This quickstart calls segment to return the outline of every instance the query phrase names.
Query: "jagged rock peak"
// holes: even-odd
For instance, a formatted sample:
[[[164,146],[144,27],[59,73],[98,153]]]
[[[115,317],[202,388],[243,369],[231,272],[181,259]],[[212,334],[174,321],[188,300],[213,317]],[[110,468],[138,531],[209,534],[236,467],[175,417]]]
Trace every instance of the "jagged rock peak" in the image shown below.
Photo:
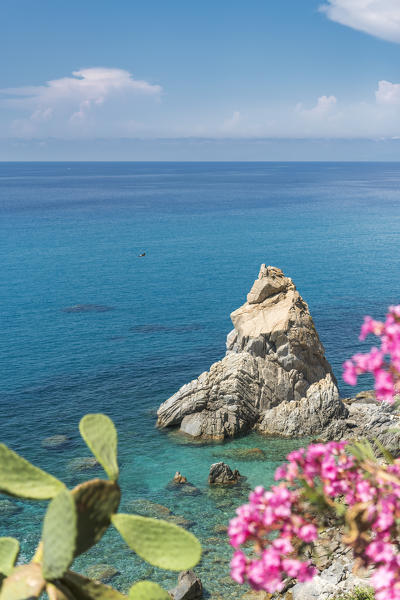
[[[230,315],[235,329],[227,336],[227,352],[224,358],[211,366],[210,370],[184,386],[173,396],[161,405],[158,411],[158,425],[162,427],[180,425],[181,431],[191,436],[217,439],[233,436],[255,427],[260,431],[277,435],[311,435],[320,432],[332,419],[347,414],[347,410],[339,399],[336,383],[331,367],[325,357],[324,351],[307,306],[290,278],[278,268],[262,264],[258,278],[247,295],[247,302]],[[284,417],[291,412],[289,428]],[[271,428],[271,418],[276,421]],[[292,401],[295,405],[285,406]]]
[[[291,285],[294,289],[294,285],[291,279],[285,276],[281,269],[263,264],[262,263],[258,277],[247,296],[247,302],[250,304],[257,304],[261,303],[269,297],[287,289]]]

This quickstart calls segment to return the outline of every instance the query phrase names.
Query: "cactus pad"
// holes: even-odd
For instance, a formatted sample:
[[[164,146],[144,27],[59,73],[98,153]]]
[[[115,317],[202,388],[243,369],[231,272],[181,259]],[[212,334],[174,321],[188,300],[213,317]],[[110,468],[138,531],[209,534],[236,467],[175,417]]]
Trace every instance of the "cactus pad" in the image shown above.
[[[141,581],[132,586],[129,592],[129,600],[171,600],[171,596],[162,588],[157,584],[153,582],[147,581]]]
[[[9,495],[31,499],[49,499],[55,497],[61,490],[65,488],[64,484],[49,474],[34,466],[3,444],[0,444],[0,491]]]
[[[3,578],[3,577],[8,575],[13,571],[14,565],[16,559],[19,551],[19,542],[15,538],[5,537],[0,539],[0,582]]]
[[[81,420],[79,426],[81,435],[88,446],[98,461],[103,467],[110,479],[114,481],[118,480],[119,471],[117,459],[117,432],[113,423],[110,418],[103,414],[87,414]]]
[[[62,579],[62,584],[71,592],[71,596],[76,600],[127,600],[126,596],[109,586],[69,571]]]
[[[120,500],[120,489],[117,483],[98,479],[94,479],[78,486],[72,490],[72,494],[75,500],[77,513],[77,533],[75,557],[86,551],[100,540],[111,523],[111,515],[117,511]]]

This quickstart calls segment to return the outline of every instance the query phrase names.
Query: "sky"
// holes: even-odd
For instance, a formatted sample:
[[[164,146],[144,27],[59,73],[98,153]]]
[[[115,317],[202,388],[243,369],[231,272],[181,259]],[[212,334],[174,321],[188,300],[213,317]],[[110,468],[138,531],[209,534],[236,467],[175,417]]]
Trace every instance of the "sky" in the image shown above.
[[[0,7],[0,153],[0,160],[400,160],[400,0],[203,0],[199,3],[186,0],[113,0],[2,0]]]

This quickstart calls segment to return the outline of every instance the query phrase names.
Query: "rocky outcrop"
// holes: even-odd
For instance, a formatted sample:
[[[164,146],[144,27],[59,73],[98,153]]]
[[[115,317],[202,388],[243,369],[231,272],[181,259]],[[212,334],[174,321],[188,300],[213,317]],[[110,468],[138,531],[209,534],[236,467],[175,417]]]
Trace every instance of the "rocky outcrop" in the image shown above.
[[[318,440],[323,441],[336,440],[357,440],[368,439],[372,444],[377,439],[383,447],[396,457],[400,456],[400,419],[396,405],[391,405],[375,401],[373,392],[364,392],[353,398],[347,400],[348,412],[348,417],[344,419],[336,419],[331,421],[328,427],[318,436]],[[379,448],[377,450],[379,454]]]
[[[327,374],[325,378],[311,385],[308,389],[305,396],[299,400],[292,400],[288,402],[282,402],[275,407],[265,411],[256,427],[260,432],[272,435],[278,435],[289,437],[312,434],[323,431],[333,420],[342,420],[347,415],[347,410],[339,399],[339,393],[331,375]]]
[[[203,596],[203,589],[201,580],[197,576],[192,570],[188,570],[180,573],[178,577],[178,583],[176,587],[169,592],[173,600],[200,600]]]
[[[230,485],[239,483],[241,476],[238,470],[236,468],[233,472],[229,466],[223,462],[219,462],[211,465],[208,480],[209,484],[215,484]]]
[[[227,336],[227,352],[225,357],[196,379],[185,385],[158,409],[158,427],[179,426],[181,431],[189,436],[213,439],[221,439],[234,436],[254,428],[269,434],[289,436],[317,435],[331,420],[347,416],[347,410],[339,398],[333,373],[325,355],[306,303],[301,297],[291,279],[285,276],[279,268],[262,266],[259,275],[247,297],[247,302],[230,315],[235,329]]]

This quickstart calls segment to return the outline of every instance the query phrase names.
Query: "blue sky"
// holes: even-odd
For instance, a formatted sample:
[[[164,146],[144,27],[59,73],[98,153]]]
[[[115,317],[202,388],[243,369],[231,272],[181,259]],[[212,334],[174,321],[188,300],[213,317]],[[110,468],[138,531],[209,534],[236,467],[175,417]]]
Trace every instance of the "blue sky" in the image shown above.
[[[79,0],[2,0],[0,14],[0,160],[72,159],[161,160],[169,159],[254,160],[289,159],[400,159],[400,22],[400,0],[309,0],[187,1]]]

